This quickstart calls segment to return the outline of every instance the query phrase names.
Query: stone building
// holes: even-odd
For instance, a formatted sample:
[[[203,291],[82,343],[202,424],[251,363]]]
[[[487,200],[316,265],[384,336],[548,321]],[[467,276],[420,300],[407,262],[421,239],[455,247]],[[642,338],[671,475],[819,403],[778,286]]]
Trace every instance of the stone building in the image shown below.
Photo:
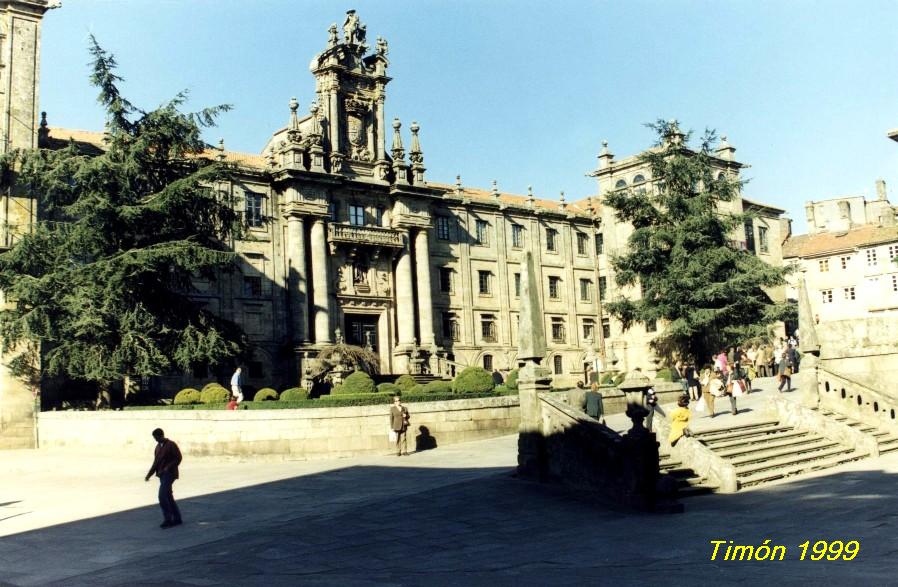
[[[599,158],[599,197],[570,202],[503,193],[494,182],[490,190],[428,180],[419,126],[384,119],[389,60],[387,42],[378,36],[370,51],[366,29],[352,10],[341,29],[330,27],[324,50],[311,61],[316,97],[306,109],[295,99],[289,100],[284,127],[274,131],[260,155],[210,149],[206,155],[232,162],[238,171],[234,182],[216,186],[244,212],[249,236],[233,245],[240,254],[240,272],[224,274],[213,282],[196,282],[197,296],[211,309],[243,326],[257,350],[246,371],[253,387],[295,385],[322,346],[339,340],[373,349],[380,356],[383,373],[406,373],[419,367],[446,376],[466,364],[507,371],[516,366],[521,264],[525,250],[533,250],[549,348],[547,361],[558,385],[570,385],[581,377],[592,346],[613,350],[618,359],[617,369],[653,368],[647,345],[654,333],[638,326],[623,334],[617,322],[603,315],[600,301],[616,294],[608,257],[625,245],[629,228],[615,223],[612,212],[601,207],[601,195],[621,182],[652,184],[635,156],[616,163],[605,148]],[[743,200],[732,203],[735,211],[751,206],[760,214],[751,236],[761,243],[757,253],[778,262],[783,229],[782,210]],[[102,134],[43,126],[42,146],[73,139],[102,149]],[[733,159],[733,148],[725,144],[716,161],[723,173],[738,175],[741,165]],[[202,366],[167,388],[208,380],[210,376]],[[734,235],[734,242],[746,243],[745,235]]]

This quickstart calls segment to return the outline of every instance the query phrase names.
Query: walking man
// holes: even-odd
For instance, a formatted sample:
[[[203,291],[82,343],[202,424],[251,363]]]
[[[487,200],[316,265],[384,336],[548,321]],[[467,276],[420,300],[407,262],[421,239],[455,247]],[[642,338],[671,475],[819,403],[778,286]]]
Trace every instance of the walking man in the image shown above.
[[[230,382],[232,394],[236,400],[238,404],[242,402],[244,398],[242,391],[242,369],[238,366],[233,374]]]
[[[394,395],[390,413],[391,429],[395,438],[395,447],[397,452],[397,456],[408,455],[407,448],[407,437],[406,432],[408,428],[410,416],[406,407],[401,404],[401,399],[399,395]]]
[[[162,429],[158,428],[151,432],[157,443],[154,454],[154,461],[144,480],[149,481],[150,477],[155,474],[160,480],[158,498],[164,517],[164,522],[159,527],[166,529],[182,524],[181,514],[173,496],[173,482],[179,478],[178,467],[182,460],[182,456],[177,444],[165,437]]]

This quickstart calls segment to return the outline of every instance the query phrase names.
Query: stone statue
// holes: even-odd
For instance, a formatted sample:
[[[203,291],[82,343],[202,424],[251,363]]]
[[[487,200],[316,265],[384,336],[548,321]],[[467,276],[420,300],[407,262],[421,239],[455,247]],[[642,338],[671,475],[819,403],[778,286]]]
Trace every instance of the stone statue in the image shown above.
[[[328,29],[329,36],[328,43],[328,47],[333,47],[337,45],[338,41],[337,25],[334,22]]]
[[[368,280],[368,268],[360,263],[356,263],[353,267],[353,284],[367,284]]]
[[[347,44],[356,44],[361,45],[365,43],[366,30],[366,26],[360,22],[355,10],[349,10],[343,26],[344,34],[344,42]]]
[[[382,56],[386,56],[388,52],[388,46],[387,41],[383,38],[378,35],[376,43],[376,53]]]

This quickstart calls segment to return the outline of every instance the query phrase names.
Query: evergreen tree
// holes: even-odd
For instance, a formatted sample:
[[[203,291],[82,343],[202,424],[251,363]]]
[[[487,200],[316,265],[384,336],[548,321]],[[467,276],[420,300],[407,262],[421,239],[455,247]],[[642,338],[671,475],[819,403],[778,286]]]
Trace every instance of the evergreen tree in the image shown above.
[[[687,358],[703,361],[719,349],[740,344],[754,337],[766,336],[768,325],[792,317],[795,308],[772,302],[765,289],[784,285],[785,270],[772,266],[732,243],[751,214],[725,212],[726,204],[738,197],[743,182],[720,172],[720,166],[712,149],[716,143],[714,131],[706,131],[697,150],[687,147],[691,135],[681,134],[676,122],[659,121],[649,125],[659,136],[655,147],[639,156],[650,170],[652,182],[649,186],[614,191],[606,195],[604,203],[615,211],[617,219],[633,226],[627,253],[611,258],[617,284],[641,289],[640,299],[617,298],[606,307],[627,329],[635,323],[664,323],[652,344],[659,356],[666,358]]]
[[[38,222],[0,257],[0,286],[8,302],[0,314],[0,340],[5,348],[29,349],[10,362],[15,374],[26,377],[39,360],[41,375],[92,382],[106,398],[111,385],[128,377],[160,375],[187,369],[197,363],[217,364],[240,354],[247,346],[240,328],[211,314],[190,298],[193,276],[211,278],[234,262],[234,254],[226,244],[240,228],[232,203],[209,187],[229,179],[229,169],[224,163],[200,157],[206,147],[200,133],[230,106],[219,106],[192,113],[181,112],[186,92],[148,113],[135,107],[120,92],[115,59],[90,38],[94,69],[90,80],[99,90],[99,101],[108,113],[104,153],[83,154],[73,141],[63,150],[21,150],[10,153],[3,162],[14,189],[35,199]]]

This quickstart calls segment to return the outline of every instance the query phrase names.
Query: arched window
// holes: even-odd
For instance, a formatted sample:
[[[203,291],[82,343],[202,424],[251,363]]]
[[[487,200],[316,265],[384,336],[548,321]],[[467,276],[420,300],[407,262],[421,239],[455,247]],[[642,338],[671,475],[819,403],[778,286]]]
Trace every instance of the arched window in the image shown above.
[[[643,183],[646,181],[645,177],[641,174],[639,174],[634,177],[633,182],[634,184],[638,184]]]
[[[553,366],[555,374],[563,374],[563,361],[561,355],[557,355],[553,357]]]
[[[619,179],[615,184],[615,189],[619,189],[626,188],[627,184],[626,180],[622,179]]]
[[[486,354],[483,357],[483,368],[488,371],[493,371],[493,359],[492,355]]]
[[[717,178],[720,181],[724,181],[726,178],[726,174],[722,171],[718,173]]]

